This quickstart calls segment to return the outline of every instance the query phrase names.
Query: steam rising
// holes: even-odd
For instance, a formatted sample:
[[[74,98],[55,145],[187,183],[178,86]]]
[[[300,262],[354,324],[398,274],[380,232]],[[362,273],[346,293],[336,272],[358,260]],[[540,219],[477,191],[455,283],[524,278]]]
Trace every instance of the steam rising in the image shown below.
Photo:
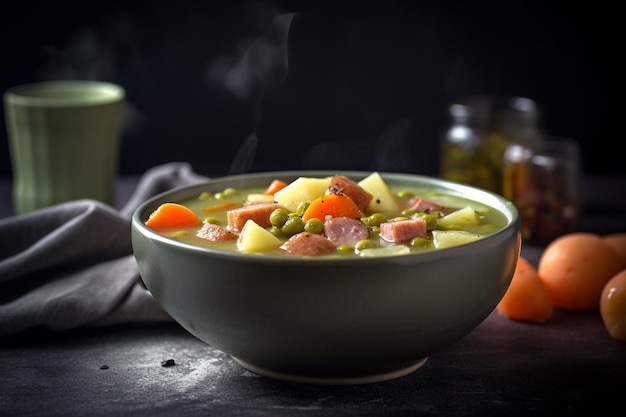
[[[250,46],[244,49],[241,55],[228,55],[220,56],[209,64],[207,77],[209,81],[223,86],[236,96],[242,99],[248,98],[252,93],[258,89],[278,84],[284,80],[288,71],[287,42],[289,29],[296,13],[289,13],[276,16],[260,37],[251,41]],[[242,40],[240,44],[247,44],[246,40]]]
[[[251,44],[239,56],[228,55],[220,56],[209,64],[207,75],[209,82],[223,86],[235,96],[241,99],[247,99],[256,91],[281,83],[286,78],[288,70],[288,62],[287,45],[289,30],[294,17],[295,13],[277,15],[267,27],[260,37],[249,42],[245,40],[240,41],[241,45]],[[257,135],[254,131],[244,140],[234,158],[228,171],[229,175],[249,172],[252,166],[259,142]]]
[[[377,147],[374,153],[374,160],[371,169],[379,171],[405,172],[409,170],[415,157],[412,151],[412,145],[411,141],[413,129],[413,121],[409,118],[401,118],[394,121],[381,135],[377,143]]]
[[[251,133],[244,141],[241,145],[232,163],[228,172],[229,175],[240,174],[248,172],[251,168],[258,145],[258,139],[255,133]]]
[[[49,44],[44,46],[46,61],[43,66],[36,71],[37,76],[43,80],[69,80],[73,79],[82,80],[109,81],[120,84],[119,68],[122,62],[130,62],[132,66],[140,63],[138,47],[134,40],[137,36],[137,24],[127,15],[122,13],[110,16],[100,31],[93,27],[84,27],[71,34],[63,45]],[[124,132],[140,129],[146,118],[136,109],[130,101],[126,100],[124,104]]]
[[[115,64],[117,60],[113,49],[99,38],[94,29],[88,28],[73,34],[68,41],[66,46],[62,48],[56,45],[48,45],[45,50],[48,60],[42,68],[37,72],[42,79],[76,79],[99,80],[113,79],[116,74]]]
[[[212,54],[208,44],[206,62],[201,80],[209,87],[217,87],[241,101],[255,101],[261,95],[284,83],[290,70],[288,40],[296,13],[279,13],[267,4],[255,3],[255,8],[249,11],[252,18],[246,31],[261,34],[235,37],[232,49],[221,55]],[[155,73],[155,68],[146,68],[147,64],[142,59],[143,26],[129,15],[121,13],[108,16],[107,21],[95,28],[83,28],[73,33],[62,46],[50,44],[45,51],[49,61],[38,71],[42,79],[81,79],[108,80],[125,84],[124,79],[120,79],[120,69],[133,77],[127,82],[139,92],[143,86],[152,87],[144,77],[161,75],[165,67]],[[308,143],[295,153],[304,168],[319,169],[362,169],[369,168],[384,171],[406,171],[411,169],[411,152],[407,152],[410,147],[414,128],[410,119],[400,116],[381,132],[371,132],[378,135],[377,143],[373,144],[351,135],[349,126],[338,126],[347,133],[341,141],[331,132],[324,138],[310,137]],[[229,174],[245,173],[252,169],[255,156],[262,146],[269,147],[264,141],[281,141],[286,139],[279,137],[260,137],[252,130],[241,142],[228,169]],[[127,100],[125,114],[125,132],[144,127],[148,120]],[[344,119],[340,123],[358,123],[358,117]],[[161,147],[165,154],[171,145],[164,142]],[[178,44],[172,44],[179,48],[183,48],[186,37]],[[317,75],[316,68],[310,68],[309,74]],[[185,116],[171,114],[172,120]],[[185,158],[194,158],[196,155],[181,155]],[[280,111],[280,106],[275,106],[271,111]],[[282,113],[272,120],[282,120]],[[194,109],[181,108],[183,113]],[[330,103],[328,110],[332,111],[334,103]],[[189,69],[181,66],[184,70],[183,77]],[[197,40],[193,31],[188,31],[192,36]],[[248,115],[250,121],[257,115]],[[152,152],[160,149],[152,146]],[[292,162],[297,158],[285,159]],[[344,106],[352,106],[347,101]]]

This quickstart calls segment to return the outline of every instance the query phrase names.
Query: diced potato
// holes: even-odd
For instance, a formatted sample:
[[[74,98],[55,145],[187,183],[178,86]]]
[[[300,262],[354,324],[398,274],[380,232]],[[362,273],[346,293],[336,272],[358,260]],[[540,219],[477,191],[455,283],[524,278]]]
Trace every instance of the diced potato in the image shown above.
[[[361,180],[358,184],[366,191],[370,193],[373,197],[368,208],[368,212],[377,212],[386,213],[397,212],[399,208],[394,196],[382,177],[378,172],[374,172],[367,177]]]
[[[464,208],[457,210],[437,220],[439,227],[444,228],[454,228],[455,226],[462,227],[473,225],[479,225],[479,220],[478,215],[474,209],[468,206]]]
[[[367,248],[360,251],[358,255],[365,257],[373,257],[390,256],[405,255],[410,253],[409,247],[405,245],[396,245],[394,246],[383,247],[377,248]]]
[[[267,230],[260,226],[252,220],[248,220],[243,227],[237,241],[237,246],[239,251],[247,253],[264,252],[278,248],[283,242]]]
[[[285,187],[274,194],[274,200],[282,207],[292,212],[295,212],[297,207],[300,202],[305,202],[310,203],[317,198],[325,193],[329,186],[332,177],[322,178],[317,178],[299,177]]]
[[[273,203],[274,201],[274,196],[272,195],[260,194],[248,194],[247,199],[248,202],[256,204],[260,204]]]
[[[445,248],[459,245],[471,242],[482,238],[482,235],[476,234],[470,232],[464,231],[457,231],[449,230],[451,231],[432,230],[433,237],[433,241],[435,248]]]

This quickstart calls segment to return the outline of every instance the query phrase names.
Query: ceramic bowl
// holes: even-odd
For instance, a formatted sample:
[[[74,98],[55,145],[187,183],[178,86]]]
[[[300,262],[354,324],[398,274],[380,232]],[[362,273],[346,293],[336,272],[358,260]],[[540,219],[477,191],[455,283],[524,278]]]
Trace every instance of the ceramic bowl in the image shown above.
[[[175,321],[200,340],[226,353],[248,370],[268,377],[297,382],[331,384],[352,384],[385,381],[412,373],[423,365],[431,355],[463,338],[490,315],[510,284],[521,247],[519,214],[512,204],[498,195],[475,188],[431,177],[403,174],[381,173],[387,184],[424,186],[479,201],[505,214],[509,222],[501,231],[468,244],[424,253],[380,258],[308,258],[248,255],[197,247],[164,237],[147,228],[144,222],[160,204],[192,197],[203,191],[219,191],[229,187],[263,186],[276,177],[288,182],[300,176],[323,177],[338,173],[323,171],[293,171],[249,174],[217,178],[202,184],[175,189],[151,198],[136,210],[132,219],[132,243],[140,274],[148,289]],[[357,180],[370,174],[363,172],[345,172],[341,174]]]

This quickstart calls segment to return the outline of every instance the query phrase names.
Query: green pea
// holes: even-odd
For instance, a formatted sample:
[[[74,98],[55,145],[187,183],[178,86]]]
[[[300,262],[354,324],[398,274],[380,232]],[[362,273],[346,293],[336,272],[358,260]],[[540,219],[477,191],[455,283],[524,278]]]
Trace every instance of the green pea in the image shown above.
[[[349,253],[354,252],[354,247],[349,245],[341,245],[337,247],[337,251],[341,253]]]
[[[369,231],[370,235],[371,235],[375,236],[380,234],[380,227],[379,225],[377,226],[371,226],[369,227]]]
[[[304,231],[304,223],[301,217],[296,216],[289,218],[281,228],[282,233],[287,236],[291,236]]]
[[[296,214],[302,217],[310,205],[310,203],[303,201],[298,204],[296,210]]]
[[[413,195],[410,191],[402,190],[404,191],[399,191],[397,194],[398,197],[403,199],[407,199],[413,197]]]
[[[432,213],[427,213],[423,212],[421,213],[417,213],[412,217],[415,218],[421,218],[426,222],[428,230],[432,230],[438,227],[438,220],[439,216],[438,212]]]
[[[271,234],[277,237],[282,237],[283,235],[280,227],[272,226],[267,230],[271,233]]]
[[[273,211],[270,215],[269,219],[271,224],[279,228],[283,227],[286,222],[289,218],[289,213],[286,209],[282,208],[278,208]]]
[[[410,244],[413,247],[418,248],[422,248],[426,247],[431,246],[431,242],[428,238],[424,237],[415,237],[411,239]]]
[[[402,215],[408,217],[413,215],[417,212],[415,210],[411,209],[406,209],[401,212]]]
[[[239,192],[234,188],[230,188],[230,187],[223,190],[223,195],[226,196],[232,196],[237,194]]]
[[[198,198],[200,200],[205,200],[209,199],[213,197],[213,194],[210,192],[201,192]]]
[[[304,225],[304,231],[311,233],[320,234],[323,232],[324,225],[322,221],[320,219],[316,218],[310,218]]]
[[[367,240],[362,240],[357,242],[354,247],[356,251],[361,251],[371,246],[372,244],[372,242],[371,241],[366,239]]]
[[[225,196],[223,192],[218,192],[214,194],[214,198],[218,200],[220,200],[224,198]]]
[[[363,219],[367,227],[378,226],[383,223],[387,221],[387,220],[386,216],[380,213],[373,213],[373,214]]]
[[[215,224],[219,224],[219,220],[217,218],[213,217],[208,217],[203,221],[206,223]]]
[[[189,234],[187,231],[177,231],[173,233],[169,236],[173,239],[178,239],[183,237]]]
[[[409,217],[403,216],[400,216],[393,218],[392,221],[396,222],[400,221],[409,220]]]

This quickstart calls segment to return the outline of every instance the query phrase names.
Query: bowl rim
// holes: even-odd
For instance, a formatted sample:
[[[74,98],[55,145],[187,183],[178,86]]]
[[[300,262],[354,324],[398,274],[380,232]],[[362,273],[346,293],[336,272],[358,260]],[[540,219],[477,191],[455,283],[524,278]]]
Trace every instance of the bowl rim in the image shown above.
[[[436,177],[417,174],[383,171],[327,170],[286,170],[284,171],[268,171],[210,177],[206,180],[172,188],[148,198],[135,209],[131,218],[131,227],[133,234],[138,233],[151,240],[178,250],[207,255],[225,260],[236,262],[291,264],[310,264],[321,265],[328,264],[377,263],[383,261],[404,264],[410,264],[420,259],[434,261],[443,258],[448,258],[467,253],[467,247],[490,246],[498,242],[513,232],[521,235],[521,219],[518,211],[513,203],[499,194],[477,187]],[[502,212],[509,222],[499,231],[475,241],[465,244],[423,252],[395,256],[373,257],[309,257],[245,254],[198,246],[178,241],[159,234],[146,226],[142,215],[151,207],[151,212],[167,200],[172,202],[191,197],[201,189],[210,185],[236,181],[248,182],[277,176],[297,178],[301,176],[320,177],[336,175],[344,175],[350,178],[364,177],[377,171],[385,180],[402,180],[414,182],[422,182],[424,186],[476,201]],[[489,201],[474,198],[473,193],[486,197]]]

